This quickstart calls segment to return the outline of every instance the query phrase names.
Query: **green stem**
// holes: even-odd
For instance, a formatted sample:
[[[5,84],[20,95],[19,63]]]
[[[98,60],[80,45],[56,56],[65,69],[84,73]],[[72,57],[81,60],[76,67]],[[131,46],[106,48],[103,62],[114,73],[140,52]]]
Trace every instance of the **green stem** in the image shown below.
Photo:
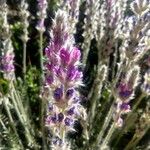
[[[41,77],[40,84],[42,85],[44,77],[43,68],[43,31],[41,31],[39,32],[40,36],[40,40],[39,44],[40,48],[39,47],[40,61],[40,65]]]
[[[31,132],[29,130],[27,120],[25,116],[26,116],[22,111],[21,112],[19,108],[20,104],[19,106],[16,101],[16,97],[15,97],[13,92],[11,92],[11,95],[10,95],[12,99],[13,104],[18,116],[18,117],[24,128],[26,133],[26,137],[28,141],[28,143],[33,143],[31,144],[35,143],[32,136],[31,137]]]
[[[143,137],[146,133],[148,131],[149,127],[148,127],[140,134],[138,134],[138,137],[136,133],[135,134],[131,140],[127,145],[125,148],[125,150],[132,150],[134,147],[135,149],[135,147],[138,143]]]
[[[23,123],[23,124],[25,128],[26,134],[27,132],[27,137],[29,140],[28,141],[33,144],[35,144],[35,150],[37,146],[34,140],[34,139],[31,134],[31,128],[32,130],[31,124],[28,113],[27,112],[25,109],[25,107],[23,105],[22,100],[20,96],[20,95],[16,89],[14,85],[14,83],[12,83],[13,91],[13,93],[12,93],[15,100],[16,100],[18,107],[18,109],[22,115]]]
[[[143,92],[137,100],[136,98],[136,103],[134,105],[132,109],[132,111],[136,111],[135,110],[141,102],[142,100],[145,96],[146,96]]]
[[[94,94],[91,100],[91,104],[92,104],[90,111],[89,110],[90,115],[88,116],[90,116],[89,120],[90,118],[89,124],[92,125],[93,120],[95,116],[95,111],[97,103],[97,100],[100,98],[101,94],[102,86],[102,82],[99,82],[97,81],[101,79],[99,79],[94,81],[98,82],[96,84],[98,85],[93,84],[95,85],[95,90],[93,91],[94,93],[92,94]]]
[[[112,117],[112,113],[113,111],[114,105],[112,104],[110,109],[107,115],[103,125],[100,132],[97,137],[96,144],[95,142],[96,147],[100,142],[101,144],[102,139],[107,127],[108,127],[110,121]]]
[[[132,113],[129,113],[127,117],[124,122],[125,122],[125,125],[121,132],[122,133],[119,133],[116,143],[113,145],[116,146],[117,145],[122,136],[125,130],[126,132],[130,126],[128,125],[131,123],[128,123],[132,120],[130,119],[132,115],[132,114],[136,109],[142,100],[145,96],[145,95],[143,92],[137,100],[136,98],[136,103],[134,105],[132,109]]]
[[[114,121],[110,128],[107,134],[107,135],[103,141],[102,145],[100,146],[103,147],[107,146],[107,145],[109,142],[112,135],[116,128],[115,123]]]
[[[14,130],[14,132],[18,140],[22,150],[23,149],[24,149],[21,141],[18,134],[16,129],[14,120],[13,119],[9,108],[7,104],[8,100],[7,98],[4,98],[4,105],[8,115],[10,122],[11,125],[13,130]]]
[[[23,42],[23,72],[24,78],[25,80],[26,68],[26,42]]]
[[[40,36],[40,40],[39,44],[40,48],[39,47],[40,61],[40,70],[41,72],[40,85],[42,91],[42,85],[44,80],[44,76],[43,69],[44,68],[43,65],[43,31],[39,31]],[[43,99],[41,99],[41,117],[40,115],[41,121],[41,125],[42,135],[42,139],[43,149],[46,150],[47,150],[46,141],[45,134],[45,130],[44,125],[45,127],[44,120],[44,109],[45,105],[43,101]]]
[[[112,78],[115,78],[115,69],[117,62],[117,58],[118,46],[118,42],[116,42],[115,45],[115,51],[113,55],[114,57],[114,61],[111,63],[113,63],[112,67],[113,65],[112,69],[113,68],[112,74]]]
[[[90,48],[90,42],[88,41],[87,43],[87,40],[84,44],[83,49],[84,50],[83,55],[82,63],[86,66],[88,56]]]
[[[12,83],[12,86],[11,84],[13,91],[12,89],[12,93],[14,97],[17,104],[18,108],[22,115],[22,117],[26,123],[26,125],[27,123],[29,127],[30,126],[30,122],[27,116],[27,112],[25,111],[25,107],[23,105],[22,100],[19,93],[17,91],[14,85],[14,83]]]

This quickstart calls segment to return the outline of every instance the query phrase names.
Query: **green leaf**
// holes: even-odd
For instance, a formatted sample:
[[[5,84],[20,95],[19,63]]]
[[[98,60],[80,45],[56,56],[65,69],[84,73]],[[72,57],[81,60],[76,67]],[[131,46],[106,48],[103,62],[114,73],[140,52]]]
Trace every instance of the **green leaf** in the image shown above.
[[[9,89],[9,81],[5,79],[2,79],[1,77],[0,82],[0,93],[2,93],[2,95],[6,95],[8,93]]]

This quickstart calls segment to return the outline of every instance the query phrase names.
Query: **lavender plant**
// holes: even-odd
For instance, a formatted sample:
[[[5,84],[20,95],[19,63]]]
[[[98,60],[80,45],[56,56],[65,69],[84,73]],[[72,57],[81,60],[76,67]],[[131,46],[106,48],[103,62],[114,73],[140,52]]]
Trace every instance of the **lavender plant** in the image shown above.
[[[106,0],[102,1],[98,0],[89,0],[85,1],[77,0],[67,0],[57,1],[53,0],[21,1],[15,4],[13,1],[0,0],[0,149],[7,149],[22,150],[26,149],[45,150],[102,150],[117,149],[115,150],[149,149],[149,143],[148,138],[150,130],[149,106],[150,86],[150,0],[123,0]],[[20,57],[22,61],[18,60]]]
[[[73,38],[69,29],[67,25],[67,16],[64,11],[58,10],[56,14],[55,19],[53,22],[52,33],[51,31],[52,40],[49,45],[45,50],[46,59],[45,66],[45,89],[44,96],[48,103],[47,109],[46,126],[48,126],[53,134],[52,142],[51,143],[53,149],[59,149],[61,148],[65,150],[70,148],[69,144],[66,139],[66,136],[69,131],[74,131],[73,125],[74,125],[76,120],[82,115],[86,115],[85,114],[84,110],[80,103],[81,98],[78,91],[78,87],[82,82],[82,72],[79,67],[80,63],[80,58],[81,54],[79,49],[73,45]]]

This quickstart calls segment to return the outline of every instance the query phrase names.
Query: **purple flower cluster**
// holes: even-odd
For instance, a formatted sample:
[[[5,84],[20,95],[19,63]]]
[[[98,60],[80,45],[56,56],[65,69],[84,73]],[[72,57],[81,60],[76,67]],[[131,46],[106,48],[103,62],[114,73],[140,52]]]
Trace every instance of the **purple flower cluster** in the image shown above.
[[[114,119],[116,122],[117,126],[122,126],[123,122],[122,118],[121,117],[122,114],[130,112],[130,107],[129,103],[131,99],[133,96],[133,88],[127,81],[127,83],[122,81],[122,83],[121,81],[117,87],[117,97],[118,97],[116,109],[116,113],[114,117]]]
[[[78,100],[79,98],[79,93],[77,92],[77,88],[78,86],[81,82],[82,77],[82,73],[79,69],[78,66],[80,58],[80,52],[78,48],[70,46],[66,48],[62,47],[59,51],[54,51],[49,47],[46,48],[45,51],[46,56],[48,59],[45,64],[46,70],[46,77],[45,81],[46,83],[46,87],[50,87],[52,91],[52,95],[53,97],[51,102],[49,102],[47,115],[48,115],[46,119],[46,125],[54,126],[58,126],[59,125],[64,126],[64,128],[68,128],[66,127],[72,128],[75,120],[74,118],[79,112],[78,108],[79,109],[80,105]]]
[[[131,100],[132,98],[133,100],[134,94],[135,89],[138,84],[139,78],[139,69],[141,69],[137,66],[136,65],[133,69],[129,70],[129,71],[124,77],[124,79],[122,76],[122,80],[119,83],[116,88],[116,99],[117,97],[116,106],[116,111],[114,116],[114,120],[115,120],[117,126],[122,126],[123,121],[121,117],[123,113],[124,114],[127,113],[131,111],[130,108],[130,104],[129,104]]]
[[[69,36],[69,34],[65,32],[64,28],[61,27],[64,25],[59,24],[59,19],[61,19],[59,15],[57,16],[56,17],[56,22],[58,21],[58,23],[54,24],[53,30],[52,33],[52,41],[49,45],[49,46],[45,48],[45,54],[46,60],[44,64],[45,68],[45,89],[44,94],[46,95],[45,98],[47,99],[48,103],[47,109],[46,124],[54,133],[54,135],[59,137],[59,138],[63,140],[62,133],[62,131],[65,135],[68,131],[74,131],[73,126],[77,118],[80,114],[82,110],[82,106],[80,104],[80,98],[78,90],[78,86],[81,85],[82,77],[82,72],[79,68],[81,55],[80,51],[77,47],[73,46],[72,39],[73,38]],[[61,32],[56,32],[56,31],[60,31]]]
[[[14,54],[12,53],[7,53],[6,55],[0,56],[0,69],[3,73],[5,78],[11,80],[13,78],[14,74],[14,68],[15,70],[13,62],[14,60]]]
[[[129,83],[122,82],[120,83],[119,84],[117,88],[118,96],[122,101],[126,101],[126,100],[130,99],[131,95],[132,95],[133,89]]]
[[[38,12],[39,19],[37,27],[38,30],[43,31],[45,30],[44,23],[45,17],[46,19],[46,14],[47,4],[47,0],[36,0],[38,1],[38,5],[39,13]]]

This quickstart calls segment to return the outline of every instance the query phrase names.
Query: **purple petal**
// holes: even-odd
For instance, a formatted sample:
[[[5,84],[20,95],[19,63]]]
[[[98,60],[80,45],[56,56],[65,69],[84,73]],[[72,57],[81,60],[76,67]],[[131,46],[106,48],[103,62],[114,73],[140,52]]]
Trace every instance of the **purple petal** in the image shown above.
[[[71,60],[77,62],[75,61],[79,61],[81,56],[81,53],[79,49],[75,47],[73,47],[71,54]]]
[[[70,66],[67,71],[67,80],[71,81],[75,79],[78,74],[78,69],[73,66]]]
[[[60,56],[61,60],[64,65],[69,65],[70,59],[70,55],[69,51],[63,48],[60,50]]]

